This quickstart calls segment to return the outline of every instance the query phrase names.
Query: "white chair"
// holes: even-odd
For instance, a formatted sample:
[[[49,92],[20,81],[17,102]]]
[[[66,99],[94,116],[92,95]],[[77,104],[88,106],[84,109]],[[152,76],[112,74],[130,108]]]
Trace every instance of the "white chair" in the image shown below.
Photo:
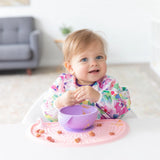
[[[31,107],[25,116],[22,121],[22,124],[26,125],[30,125],[32,123],[36,122],[37,119],[43,119],[44,122],[45,120],[43,117],[41,109],[41,105],[43,101],[43,97],[48,93],[46,92],[44,92],[36,101]]]
[[[137,118],[137,115],[134,113],[136,112],[130,111],[127,113],[126,114],[123,118],[122,116],[122,120],[130,119]]]

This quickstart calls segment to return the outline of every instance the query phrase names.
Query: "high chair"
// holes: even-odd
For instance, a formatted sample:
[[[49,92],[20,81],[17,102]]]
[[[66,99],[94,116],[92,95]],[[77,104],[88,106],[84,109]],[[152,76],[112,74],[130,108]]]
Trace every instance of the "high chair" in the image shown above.
[[[43,93],[36,101],[31,107],[24,117],[22,121],[22,124],[27,125],[28,125],[35,122],[37,119],[43,119],[41,120],[46,121],[43,116],[41,109],[41,105],[43,101],[43,97],[48,93],[47,91]]]

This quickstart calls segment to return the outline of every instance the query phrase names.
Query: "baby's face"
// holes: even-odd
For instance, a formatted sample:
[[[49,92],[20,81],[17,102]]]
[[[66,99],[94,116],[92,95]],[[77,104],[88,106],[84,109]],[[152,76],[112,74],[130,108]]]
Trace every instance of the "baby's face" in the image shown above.
[[[72,57],[71,62],[70,62],[72,70],[71,69],[71,74],[74,74],[78,80],[78,83],[82,85],[89,85],[95,82],[96,81],[100,80],[101,78],[105,76],[107,68],[106,60],[106,56],[102,47],[100,44],[101,43],[93,42],[85,51],[76,55]]]

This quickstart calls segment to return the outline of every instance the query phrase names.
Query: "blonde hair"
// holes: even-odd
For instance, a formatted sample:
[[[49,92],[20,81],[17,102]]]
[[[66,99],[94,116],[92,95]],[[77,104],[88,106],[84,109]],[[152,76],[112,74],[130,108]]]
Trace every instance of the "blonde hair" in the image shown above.
[[[69,61],[72,57],[73,56],[84,51],[91,43],[96,42],[94,41],[100,42],[101,45],[104,51],[104,53],[106,53],[107,45],[106,41],[100,36],[92,31],[87,29],[81,29],[83,30],[79,30],[74,32],[69,35],[68,36],[65,41],[63,45],[63,51],[64,57],[64,61]]]

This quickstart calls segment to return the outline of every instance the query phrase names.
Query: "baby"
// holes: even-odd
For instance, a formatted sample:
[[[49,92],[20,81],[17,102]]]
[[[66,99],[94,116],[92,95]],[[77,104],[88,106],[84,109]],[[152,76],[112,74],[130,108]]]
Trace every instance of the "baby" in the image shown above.
[[[60,108],[77,104],[86,104],[91,105],[98,108],[99,113],[98,114],[97,119],[120,118],[130,109],[130,98],[128,90],[126,87],[120,87],[117,81],[106,74],[107,69],[106,58],[107,60],[106,51],[106,44],[102,37],[90,30],[84,29],[71,33],[66,39],[63,46],[64,60],[64,65],[66,69],[69,73],[63,73],[57,78],[53,84],[49,89],[48,93],[45,97],[42,106],[43,115],[50,121],[57,121],[58,111]]]

